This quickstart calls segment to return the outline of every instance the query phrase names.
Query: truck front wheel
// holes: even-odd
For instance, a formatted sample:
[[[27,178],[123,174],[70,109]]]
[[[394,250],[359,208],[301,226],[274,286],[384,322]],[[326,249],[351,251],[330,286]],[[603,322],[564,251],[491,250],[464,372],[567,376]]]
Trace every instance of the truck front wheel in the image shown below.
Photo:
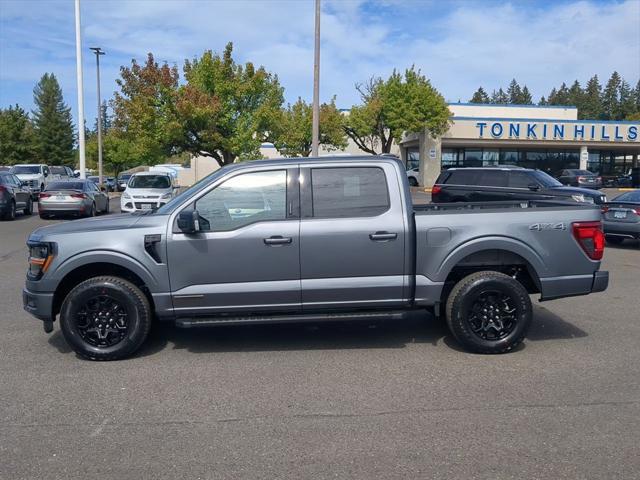
[[[459,281],[452,290],[446,302],[446,315],[449,328],[454,337],[468,351],[485,354],[504,353],[513,349],[523,341],[532,320],[532,305],[527,291],[518,281],[503,273],[491,271],[481,271],[469,275]]]
[[[140,347],[147,337],[151,326],[152,313],[148,299],[136,285],[119,277],[101,276],[89,279],[79,284],[69,292],[62,305],[60,315],[60,326],[66,341],[76,353],[90,360],[115,360],[124,358],[132,354]]]

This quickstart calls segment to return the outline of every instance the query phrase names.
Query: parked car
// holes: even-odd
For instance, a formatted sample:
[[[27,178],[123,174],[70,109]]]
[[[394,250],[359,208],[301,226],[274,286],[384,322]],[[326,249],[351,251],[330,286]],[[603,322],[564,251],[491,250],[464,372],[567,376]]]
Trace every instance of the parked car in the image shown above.
[[[81,217],[89,217],[94,216],[98,213],[109,213],[109,202],[108,195],[100,190],[95,183],[89,180],[76,179],[69,181],[63,181],[53,182],[46,187],[44,192],[40,193],[38,210],[41,218],[47,218],[58,215],[71,215]]]
[[[140,172],[131,176],[128,182],[125,190],[121,196],[121,212],[133,212],[147,210],[156,210],[165,204],[174,196],[175,188],[172,177],[168,174],[164,173],[150,172]]]
[[[556,177],[561,184],[565,185],[586,188],[600,189],[603,185],[602,178],[594,173],[587,170],[573,169],[566,169],[559,172]]]
[[[626,192],[616,197],[602,207],[604,226],[604,230],[607,242],[614,244],[620,244],[626,239],[640,239],[640,189],[634,191]]]
[[[7,171],[9,171],[11,168],[11,166],[0,165],[0,172]]]
[[[410,186],[415,187],[420,186],[419,177],[419,169],[417,166],[416,168],[410,169],[406,171],[407,176],[408,180]]]
[[[94,360],[112,360],[132,355],[145,341],[152,321],[169,321],[181,327],[287,322],[385,319],[397,322],[412,312],[444,314],[454,337],[468,350],[483,353],[503,353],[515,348],[523,339],[534,315],[529,294],[539,294],[542,301],[602,291],[608,286],[608,272],[599,270],[604,247],[599,206],[553,201],[525,201],[477,204],[461,208],[459,204],[413,206],[404,166],[395,159],[371,156],[272,160],[237,163],[219,169],[154,212],[56,224],[35,230],[28,239],[30,266],[23,296],[24,309],[43,321],[46,333],[51,331],[57,315],[66,341],[78,354]],[[244,214],[233,216],[233,209],[240,207]]]
[[[606,202],[606,196],[600,192],[584,188],[563,186],[560,182],[544,172],[537,170],[504,166],[506,167],[451,168],[441,173],[432,189],[432,202],[436,203],[459,202],[472,202],[526,200],[549,200],[556,199],[599,204]]]
[[[18,177],[7,171],[0,171],[0,218],[7,220],[13,220],[16,215],[16,211],[22,210],[25,215],[31,215],[33,210],[33,202],[30,188],[21,182]]]
[[[115,182],[114,177],[111,177],[103,176],[103,185],[105,189],[105,191],[110,192],[116,191],[115,190]],[[100,186],[99,177],[100,176],[88,176],[87,179],[94,182],[96,185]]]
[[[75,178],[75,173],[70,167],[66,166],[49,166],[51,177],[48,181],[54,181],[54,180],[58,181],[71,180]]]
[[[38,194],[45,189],[50,180],[49,178],[50,174],[48,166],[43,164],[20,164],[12,167],[10,171],[20,179],[25,184],[31,189],[33,201],[38,199]]]
[[[117,190],[121,192],[125,190],[127,186],[127,184],[132,175],[133,174],[124,173],[119,175],[118,175],[116,183],[117,183]]]

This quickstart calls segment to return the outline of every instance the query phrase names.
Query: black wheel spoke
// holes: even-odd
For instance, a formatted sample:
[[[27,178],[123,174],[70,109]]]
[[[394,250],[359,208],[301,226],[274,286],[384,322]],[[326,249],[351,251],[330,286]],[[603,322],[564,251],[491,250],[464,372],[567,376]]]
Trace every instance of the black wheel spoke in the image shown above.
[[[514,330],[517,322],[516,318],[517,308],[513,304],[511,297],[498,291],[484,291],[479,294],[469,308],[467,314],[467,323],[474,334],[485,340],[496,341],[506,337]]]
[[[122,341],[125,337],[129,328],[128,315],[125,309],[121,303],[102,291],[101,293],[88,299],[75,315],[75,326],[81,338],[86,342],[94,347],[103,348],[111,347]]]

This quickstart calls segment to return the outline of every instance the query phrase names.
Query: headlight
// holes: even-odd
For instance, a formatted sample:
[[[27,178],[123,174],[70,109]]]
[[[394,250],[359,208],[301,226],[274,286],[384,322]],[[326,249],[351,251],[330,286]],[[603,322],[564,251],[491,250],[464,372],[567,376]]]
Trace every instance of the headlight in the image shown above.
[[[163,199],[167,199],[171,198],[172,194],[171,192],[168,192],[164,194],[159,198]]]
[[[29,251],[29,270],[27,275],[30,280],[38,280],[47,270],[54,256],[54,245],[50,243],[28,243]]]
[[[122,198],[125,199],[131,199],[131,196],[125,192],[122,194]]]

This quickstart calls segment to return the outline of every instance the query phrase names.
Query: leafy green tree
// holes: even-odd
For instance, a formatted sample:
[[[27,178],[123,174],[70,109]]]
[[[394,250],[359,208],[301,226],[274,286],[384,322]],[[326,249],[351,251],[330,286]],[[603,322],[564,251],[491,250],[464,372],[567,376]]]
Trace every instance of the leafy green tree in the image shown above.
[[[283,110],[281,118],[272,129],[269,138],[283,155],[289,157],[295,157],[299,156],[308,157],[312,149],[312,105],[299,98],[297,102]],[[343,126],[343,116],[336,106],[335,98],[328,104],[321,104],[320,109],[319,143],[325,150],[330,151],[346,148],[347,142]]]
[[[115,95],[111,103],[114,113],[112,129],[116,130],[118,141],[128,143],[127,150],[131,156],[131,160],[137,164],[153,165],[161,162],[173,152],[173,132],[171,128],[175,121],[175,103],[178,92],[178,82],[179,78],[177,67],[171,67],[166,63],[159,67],[153,56],[150,52],[143,66],[133,59],[130,67],[121,67],[120,72],[121,78],[116,81],[120,89]]]
[[[508,104],[509,102],[509,96],[504,91],[501,87],[497,92],[495,90],[492,92],[491,101],[490,103],[495,104]]]
[[[509,98],[509,104],[520,104],[521,102],[522,92],[521,88],[515,78],[513,78],[507,90],[507,94]]]
[[[587,83],[584,92],[582,108],[578,110],[579,118],[582,119],[595,119],[600,118],[602,114],[601,91],[601,86],[597,75],[594,75]]]
[[[102,130],[103,134],[111,128],[112,124],[110,115],[108,113],[108,106],[106,101],[103,101],[100,109],[102,126]],[[94,122],[93,131],[97,133],[98,127],[98,118],[97,115]]]
[[[393,142],[400,140],[404,132],[421,132],[426,129],[433,136],[440,136],[448,129],[451,113],[442,95],[433,87],[428,79],[412,66],[402,74],[396,71],[386,80],[379,78],[371,78],[367,84],[356,87],[361,96],[362,105],[353,106],[345,120],[345,132],[361,150],[372,154],[389,153]]]
[[[522,89],[519,103],[525,105],[532,105],[533,103],[532,96],[527,86],[525,85]]]
[[[178,151],[213,157],[221,166],[232,163],[237,159],[260,158],[259,149],[262,142],[267,139],[276,121],[280,118],[281,108],[284,102],[283,91],[276,75],[271,74],[262,67],[256,68],[249,62],[244,65],[237,64],[232,57],[233,44],[228,42],[222,56],[206,50],[200,58],[185,62],[184,71],[187,84],[179,89],[176,105],[177,120],[171,125],[175,145]]]
[[[34,130],[28,115],[21,107],[16,104],[15,107],[11,106],[6,109],[0,109],[0,164],[14,165],[20,163],[29,163],[37,159],[37,145]]]
[[[471,103],[487,104],[491,102],[489,96],[482,86],[480,86],[476,92],[475,92],[470,100]]]
[[[64,103],[62,91],[54,74],[45,73],[33,90],[36,109],[32,112],[39,155],[40,159],[52,165],[72,165],[74,158],[74,130],[70,108]]]
[[[601,101],[602,105],[602,117],[606,120],[615,120],[621,117],[620,101],[619,94],[622,80],[617,71],[614,71],[607,83],[603,92]]]

